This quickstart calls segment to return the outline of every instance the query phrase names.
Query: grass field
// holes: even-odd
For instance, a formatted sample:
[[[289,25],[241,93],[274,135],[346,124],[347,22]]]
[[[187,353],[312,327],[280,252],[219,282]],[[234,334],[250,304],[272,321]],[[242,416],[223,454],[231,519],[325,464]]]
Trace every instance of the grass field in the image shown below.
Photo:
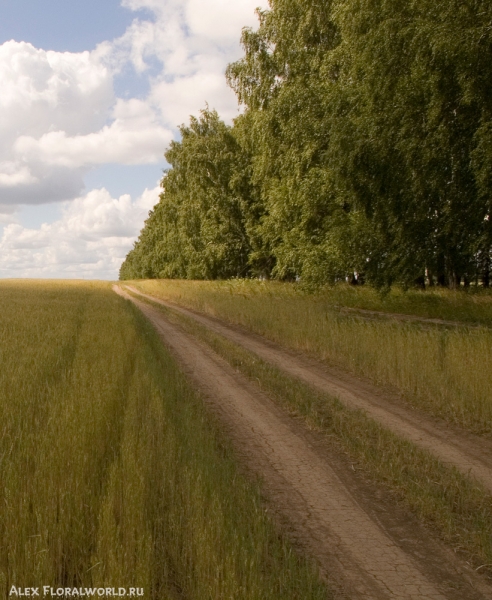
[[[410,404],[482,435],[492,435],[492,328],[492,294],[483,291],[474,293],[439,291],[420,292],[410,291],[405,293],[397,290],[382,298],[369,288],[354,288],[343,285],[314,294],[308,294],[292,285],[257,281],[199,282],[150,280],[130,282],[140,290],[225,319],[244,326],[286,346],[312,353],[325,360],[399,390]],[[445,327],[390,320],[376,320],[340,312],[340,306],[396,312],[463,322],[473,326]]]
[[[425,291],[410,289],[405,291],[397,287],[392,288],[390,292],[382,295],[369,286],[356,286],[341,284],[326,287],[312,294],[297,284],[268,281],[237,279],[224,281],[149,280],[138,280],[130,283],[143,285],[148,289],[163,292],[163,285],[167,296],[208,307],[220,306],[223,310],[227,308],[227,298],[232,296],[236,300],[247,299],[251,301],[263,299],[278,299],[283,301],[296,302],[299,307],[305,304],[323,310],[344,307],[410,315],[418,317],[457,321],[471,325],[492,326],[492,290],[487,290],[472,288],[467,293],[463,290],[453,291],[442,288],[429,288]]]
[[[190,318],[170,309],[154,304],[168,318],[209,345],[232,365],[256,383],[290,413],[303,419],[308,426],[325,434],[329,443],[335,446],[335,451],[348,455],[369,478],[386,488],[388,493],[398,502],[402,502],[421,520],[436,529],[444,540],[482,570],[492,573],[492,498],[487,489],[474,479],[439,461],[432,454],[386,429],[361,411],[347,408],[338,400],[320,392],[262,360],[252,353],[217,334]]]
[[[258,488],[239,474],[232,454],[194,391],[190,388],[154,332],[139,313],[102,283],[5,281],[0,284],[0,497],[0,597],[6,597],[11,586],[132,586],[145,588],[145,598],[233,599],[322,599],[329,595],[309,565],[294,553],[286,541],[280,538],[262,506]]]

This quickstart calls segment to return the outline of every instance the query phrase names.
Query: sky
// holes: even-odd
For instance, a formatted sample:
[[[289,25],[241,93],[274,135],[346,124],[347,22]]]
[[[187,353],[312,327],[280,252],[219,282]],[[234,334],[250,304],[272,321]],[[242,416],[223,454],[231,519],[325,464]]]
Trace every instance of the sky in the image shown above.
[[[243,26],[257,27],[256,7],[268,8],[265,0],[53,0],[0,0],[0,257],[0,278],[23,277],[52,278],[117,279],[120,266],[137,237],[149,212],[159,199],[159,183],[166,165],[163,155],[171,140],[179,138],[178,127],[206,106],[217,109],[222,118],[230,123],[239,110],[235,95],[226,85],[224,73],[228,63],[241,57],[240,37]]]

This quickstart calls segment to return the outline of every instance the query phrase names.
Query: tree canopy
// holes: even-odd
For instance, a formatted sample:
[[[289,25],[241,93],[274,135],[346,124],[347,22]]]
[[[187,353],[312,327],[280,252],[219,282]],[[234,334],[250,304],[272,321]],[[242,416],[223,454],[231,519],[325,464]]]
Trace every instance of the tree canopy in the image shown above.
[[[243,58],[228,67],[226,76],[245,112],[228,127],[215,112],[207,109],[181,129],[181,141],[172,143],[165,155],[171,167],[163,176],[161,197],[121,269],[120,278],[157,277],[214,278],[261,275],[287,279],[297,277],[317,285],[360,273],[377,286],[424,281],[454,286],[476,280],[488,286],[492,246],[492,4],[486,0],[271,0],[268,11],[258,11],[259,28],[242,30]]]

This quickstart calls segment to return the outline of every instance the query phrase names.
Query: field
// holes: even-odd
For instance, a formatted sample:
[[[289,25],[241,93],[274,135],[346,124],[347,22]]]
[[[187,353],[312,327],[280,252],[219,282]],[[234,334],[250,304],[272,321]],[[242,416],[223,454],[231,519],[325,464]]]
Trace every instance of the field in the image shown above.
[[[148,295],[146,300],[186,331],[204,342],[225,359],[236,369],[255,382],[291,414],[301,419],[312,429],[322,432],[329,443],[335,445],[337,453],[347,454],[370,479],[385,487],[391,496],[399,502],[403,502],[421,520],[431,525],[449,543],[467,553],[481,570],[492,561],[492,497],[492,471],[476,470],[470,459],[470,452],[476,456],[483,452],[484,463],[490,465],[490,446],[487,438],[472,438],[464,434],[469,443],[464,455],[456,460],[453,444],[460,443],[459,433],[439,426],[427,444],[421,442],[434,426],[424,417],[417,421],[421,427],[414,436],[408,434],[405,418],[399,423],[384,399],[384,390],[378,387],[373,389],[377,396],[372,399],[380,410],[373,412],[370,401],[365,403],[363,410],[350,408],[350,396],[332,392],[322,381],[339,376],[336,371],[328,371],[324,380],[320,378],[320,372],[311,359],[303,360],[302,355],[285,353],[278,346],[276,351],[244,330],[231,327],[173,304],[159,304]],[[371,392],[366,385],[358,386],[358,379],[348,375],[343,381],[351,393],[366,395]],[[439,449],[443,432],[451,443],[450,447]],[[400,404],[401,398],[393,395],[388,398]],[[144,282],[140,287],[150,286],[153,282]],[[160,282],[161,286],[167,289],[167,282]],[[472,474],[483,480],[481,485]],[[383,403],[379,406],[378,398],[383,398]],[[308,369],[303,376],[303,366]],[[325,370],[321,367],[321,378]]]
[[[153,296],[147,299],[102,282],[3,281],[0,285],[0,482],[0,596],[7,596],[11,587],[140,588],[147,599],[275,599],[368,598],[437,598],[481,600],[492,594],[492,486],[491,329],[488,321],[492,296],[486,293],[393,292],[383,298],[368,288],[337,287],[312,294],[294,285],[235,280],[224,282],[142,281],[128,283]]]
[[[0,597],[6,597],[12,585],[65,587],[118,586],[144,588],[146,598],[234,599],[326,598],[328,593],[305,560],[300,558],[280,535],[264,510],[258,486],[245,479],[237,467],[232,450],[215,423],[150,326],[136,309],[113,293],[109,285],[103,283],[4,281],[0,286],[0,480]]]
[[[292,285],[258,281],[196,282],[151,280],[131,282],[140,290],[246,327],[288,347],[307,352],[350,371],[371,378],[374,382],[396,389],[406,402],[430,414],[444,419],[453,424],[488,437],[492,437],[492,328],[492,294],[483,291],[472,293],[441,291],[416,292],[395,290],[383,298],[370,288],[339,286],[314,294],[306,293]],[[342,307],[410,315],[456,322],[455,326],[422,321],[413,322],[341,310]]]
[[[468,433],[409,407],[397,390],[375,385],[346,369],[342,370],[309,343],[322,340],[319,330],[332,332],[338,320],[372,326],[379,351],[385,352],[379,332],[391,327],[395,338],[411,330],[416,336],[447,332],[464,335],[489,332],[486,327],[423,321],[409,322],[399,315],[343,314],[345,307],[329,305],[326,296],[307,294],[291,286],[249,281],[215,282],[142,281],[122,284],[119,291],[135,302],[184,365],[197,387],[203,387],[230,426],[228,433],[245,449],[244,457],[256,456],[257,469],[263,477],[266,493],[275,499],[276,509],[286,516],[296,539],[311,540],[306,549],[351,598],[387,598],[383,590],[371,591],[371,584],[391,590],[389,597],[416,598],[433,597],[437,592],[425,587],[438,579],[439,598],[489,598],[488,585],[483,596],[464,586],[464,578],[453,579],[453,574],[472,564],[475,570],[468,574],[477,590],[482,584],[477,572],[486,578],[491,575],[492,488],[491,445],[488,436]],[[414,565],[423,560],[420,572],[396,581],[390,576],[396,561],[404,564],[410,555]],[[340,537],[334,556],[343,556],[341,573],[329,562],[331,534],[320,538],[317,532],[327,529]],[[359,552],[356,563],[370,583],[354,586],[353,554]],[[311,430],[322,435],[303,447],[295,428],[302,424],[301,440]],[[295,499],[300,480],[305,507],[301,511]],[[326,454],[321,463],[311,451],[320,446]],[[293,468],[282,484],[276,474]],[[411,590],[416,579],[423,578],[417,595]],[[291,333],[297,333],[303,344],[292,343]],[[291,415],[288,425],[278,413],[280,406],[282,415]],[[258,444],[265,444],[264,454],[257,455]],[[442,542],[454,551],[451,556],[443,549]],[[338,478],[329,470],[339,464]],[[466,561],[452,566],[457,555]],[[292,427],[292,435],[288,439],[281,436]],[[384,548],[392,548],[385,564]],[[340,490],[340,478],[349,484]],[[136,289],[151,291],[145,297]],[[348,523],[358,523],[355,532]],[[271,344],[269,337],[281,342]]]

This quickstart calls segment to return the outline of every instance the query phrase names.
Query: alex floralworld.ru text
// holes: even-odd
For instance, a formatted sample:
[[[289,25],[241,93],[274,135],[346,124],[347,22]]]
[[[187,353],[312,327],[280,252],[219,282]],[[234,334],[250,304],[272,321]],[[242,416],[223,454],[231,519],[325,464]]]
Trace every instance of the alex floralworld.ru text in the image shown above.
[[[48,597],[90,597],[144,597],[144,588],[113,588],[109,587],[105,588],[54,588],[49,586],[20,588],[13,585],[9,593],[9,597]]]

